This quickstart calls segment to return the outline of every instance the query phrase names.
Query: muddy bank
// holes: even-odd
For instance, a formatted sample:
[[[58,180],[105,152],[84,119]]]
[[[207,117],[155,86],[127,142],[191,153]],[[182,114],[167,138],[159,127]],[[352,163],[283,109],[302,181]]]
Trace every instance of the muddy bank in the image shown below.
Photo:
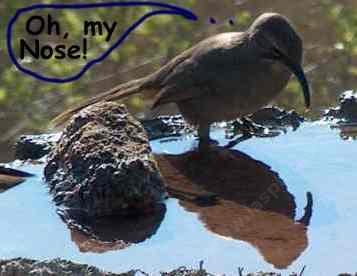
[[[83,264],[80,264],[65,260],[59,259],[44,261],[39,261],[22,258],[15,258],[17,259],[5,260],[0,260],[0,276],[26,276],[30,275],[35,276],[66,276],[70,275],[75,276],[153,276],[139,269],[135,269],[124,273],[114,273],[103,271],[96,267]],[[170,272],[159,272],[160,276],[214,276],[225,275],[223,274],[215,274],[207,272],[203,267],[196,269],[190,269],[183,266]],[[251,273],[245,272],[245,268],[237,268],[237,276],[281,276],[281,273],[269,272],[263,272]],[[287,276],[301,276],[305,275],[305,266],[300,272],[285,274]],[[357,274],[342,273],[336,276],[353,276]]]
[[[108,272],[106,272],[95,267],[83,264],[78,264],[73,262],[60,259],[56,259],[47,261],[38,261],[29,259],[17,258],[16,259],[6,260],[0,260],[0,276],[26,276],[30,275],[35,276],[43,276],[48,275],[65,276],[69,275],[78,276],[149,276],[151,275],[140,270],[132,270],[128,272],[119,274]],[[181,267],[170,272],[160,272],[160,276],[219,276],[208,272],[202,267],[197,269],[189,269],[185,267]],[[266,273],[262,272],[254,273],[244,273],[244,269],[239,268],[237,276],[277,276],[282,275],[277,273]],[[297,274],[293,273],[288,276],[294,276],[303,275],[303,273]],[[351,274],[343,274],[345,276],[347,276]],[[201,262],[200,266],[202,266]]]
[[[130,272],[121,274],[116,274],[102,271],[95,267],[86,265],[77,264],[70,261],[60,260],[62,259],[56,259],[48,261],[37,261],[28,259],[18,258],[17,259],[7,260],[0,260],[0,276],[26,276],[30,275],[37,276],[51,275],[62,276],[68,275],[85,276],[133,276],[137,274],[134,270]]]

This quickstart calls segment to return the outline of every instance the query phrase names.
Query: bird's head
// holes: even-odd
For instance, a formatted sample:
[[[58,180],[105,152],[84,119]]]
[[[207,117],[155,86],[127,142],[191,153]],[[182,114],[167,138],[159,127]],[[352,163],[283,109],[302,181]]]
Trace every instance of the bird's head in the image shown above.
[[[309,108],[310,104],[310,91],[309,86],[302,68],[303,51],[302,40],[296,32],[287,18],[277,13],[264,13],[256,19],[248,30],[250,38],[251,39],[256,42],[256,44],[260,49],[261,54],[263,58],[272,60],[284,64],[298,79],[301,85],[304,95],[306,107]]]

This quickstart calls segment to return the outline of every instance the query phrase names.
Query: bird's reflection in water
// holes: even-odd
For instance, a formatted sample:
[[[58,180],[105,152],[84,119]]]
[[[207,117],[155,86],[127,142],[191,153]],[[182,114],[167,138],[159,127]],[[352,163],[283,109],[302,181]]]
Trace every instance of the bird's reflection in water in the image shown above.
[[[162,155],[156,156],[161,172],[166,182],[171,196],[179,199],[180,204],[189,211],[198,213],[200,219],[210,231],[224,237],[245,241],[257,248],[267,261],[280,269],[287,268],[308,247],[307,230],[312,213],[312,196],[308,192],[308,202],[305,215],[299,221],[295,221],[295,213],[296,207],[294,196],[288,192],[286,186],[276,173],[272,171],[267,165],[253,159],[241,152],[234,150],[228,150],[217,147],[206,153],[190,152],[180,155]]]
[[[121,217],[123,216],[114,217],[100,218],[95,220],[87,219],[74,211],[68,210],[59,212],[61,218],[67,225],[71,233],[71,239],[77,246],[82,253],[104,253],[110,251],[125,249],[131,245],[142,242],[154,235],[160,226],[164,218],[166,211],[165,205],[161,204],[156,206],[154,211],[152,213],[141,216]]]

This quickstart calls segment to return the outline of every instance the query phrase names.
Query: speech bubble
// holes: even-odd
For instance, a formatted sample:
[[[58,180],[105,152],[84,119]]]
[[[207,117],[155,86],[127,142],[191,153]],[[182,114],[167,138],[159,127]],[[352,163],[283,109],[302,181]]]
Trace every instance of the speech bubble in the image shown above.
[[[22,72],[37,79],[47,82],[56,83],[66,83],[75,81],[82,77],[91,67],[97,63],[101,62],[109,56],[111,52],[120,46],[132,32],[148,19],[154,16],[163,15],[178,15],[183,17],[188,20],[196,21],[198,18],[192,11],[172,4],[166,4],[158,2],[145,2],[129,1],[127,2],[114,2],[69,4],[37,4],[22,8],[17,10],[15,15],[10,20],[7,29],[7,46],[9,55],[14,65]],[[101,8],[124,7],[132,7],[135,6],[140,6],[138,7],[147,6],[161,9],[147,13],[128,28],[116,41],[112,46],[97,58],[90,61],[80,70],[80,72],[73,76],[65,78],[61,78],[47,77],[41,74],[23,67],[17,60],[12,46],[13,32],[13,28],[18,18],[25,13],[36,10],[47,9],[52,9],[56,10],[65,9],[79,10]]]

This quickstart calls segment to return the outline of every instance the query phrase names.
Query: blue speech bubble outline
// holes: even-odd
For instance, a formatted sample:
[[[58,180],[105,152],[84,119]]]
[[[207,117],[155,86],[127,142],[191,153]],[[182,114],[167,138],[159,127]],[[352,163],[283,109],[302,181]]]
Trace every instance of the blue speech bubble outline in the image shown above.
[[[15,15],[10,20],[7,29],[7,46],[9,55],[14,65],[22,72],[42,81],[57,83],[65,83],[77,80],[83,76],[93,65],[102,61],[109,56],[111,52],[121,45],[129,35],[147,19],[153,16],[160,15],[180,15],[189,20],[195,21],[199,18],[191,11],[172,4],[166,4],[158,2],[141,2],[135,1],[133,2],[130,1],[126,2],[114,2],[92,3],[87,4],[83,3],[79,4],[39,4],[33,5],[23,8],[17,10]],[[147,6],[165,8],[164,10],[153,11],[143,16],[127,29],[121,37],[105,52],[97,58],[89,62],[83,67],[79,73],[74,76],[62,79],[60,78],[55,78],[47,77],[23,67],[18,62],[15,56],[12,46],[12,36],[14,24],[21,14],[35,10],[42,9],[87,9],[98,8],[121,7],[128,7],[131,6]]]

